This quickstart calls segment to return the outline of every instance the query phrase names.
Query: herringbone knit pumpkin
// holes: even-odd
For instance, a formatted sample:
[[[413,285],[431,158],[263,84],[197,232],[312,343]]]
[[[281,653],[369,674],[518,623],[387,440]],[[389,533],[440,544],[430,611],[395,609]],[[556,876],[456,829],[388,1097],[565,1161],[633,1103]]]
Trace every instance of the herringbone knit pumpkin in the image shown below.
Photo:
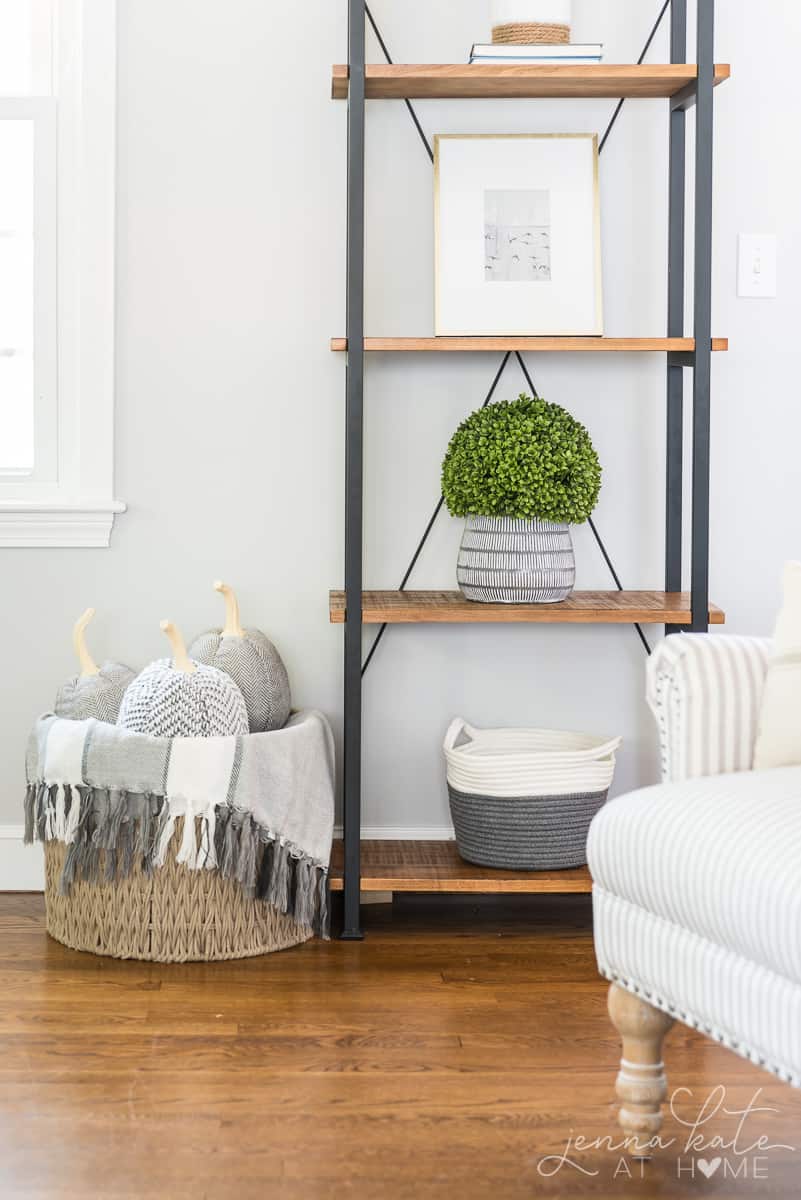
[[[79,618],[73,629],[73,643],[81,669],[80,674],[65,683],[59,690],[55,699],[54,712],[60,717],[72,720],[81,720],[91,718],[110,724],[116,723],[122,699],[127,687],[135,677],[135,672],[122,664],[107,662],[98,667],[89,653],[85,638],[86,628],[95,615],[95,609],[89,608]]]
[[[244,699],[232,679],[221,671],[190,659],[179,631],[171,622],[163,621],[160,626],[171,642],[174,658],[155,661],[142,671],[130,685],[124,695],[117,724],[132,731],[158,737],[210,737],[248,734],[248,722]]]
[[[255,629],[244,629],[241,624],[237,599],[232,589],[218,580],[213,587],[224,596],[226,607],[226,624],[222,630],[213,630],[200,635],[192,643],[189,653],[196,661],[207,664],[227,673],[237,685],[243,695],[248,715],[250,732],[255,733],[282,728],[289,716],[291,708],[290,686],[286,668],[276,648],[262,631]]]

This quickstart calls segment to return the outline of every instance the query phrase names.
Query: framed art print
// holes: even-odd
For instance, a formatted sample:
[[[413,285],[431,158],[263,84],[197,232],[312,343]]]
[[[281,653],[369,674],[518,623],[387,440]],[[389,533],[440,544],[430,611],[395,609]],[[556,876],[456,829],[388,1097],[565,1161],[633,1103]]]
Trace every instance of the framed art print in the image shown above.
[[[435,140],[436,282],[436,335],[474,336],[601,335],[602,306],[598,161],[598,137],[593,134],[541,134],[533,135],[438,135]]]

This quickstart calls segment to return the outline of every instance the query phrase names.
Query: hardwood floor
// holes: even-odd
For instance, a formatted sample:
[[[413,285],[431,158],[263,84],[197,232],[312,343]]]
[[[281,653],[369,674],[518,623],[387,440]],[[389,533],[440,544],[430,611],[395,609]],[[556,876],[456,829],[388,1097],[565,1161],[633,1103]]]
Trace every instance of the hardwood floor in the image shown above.
[[[270,957],[218,965],[164,966],[102,959],[64,949],[45,936],[41,896],[0,896],[0,1197],[4,1200],[135,1200],[228,1200],[363,1197],[367,1200],[515,1200],[533,1197],[798,1196],[801,1189],[801,1151],[763,1150],[755,1181],[751,1155],[706,1152],[706,1170],[725,1157],[711,1178],[687,1178],[693,1154],[682,1156],[685,1174],[678,1179],[675,1147],[643,1165],[628,1162],[633,1179],[617,1168],[621,1156],[603,1148],[573,1153],[575,1162],[546,1179],[537,1168],[545,1155],[561,1155],[571,1131],[590,1139],[616,1135],[612,1097],[619,1048],[605,1012],[606,990],[593,965],[589,899],[581,896],[427,900],[411,897],[365,910],[369,937],[364,943],[315,942]],[[665,1051],[671,1086],[692,1088],[679,1110],[689,1120],[716,1085],[726,1084],[728,1108],[744,1107],[760,1087],[760,1102],[779,1111],[752,1117],[741,1140],[801,1145],[801,1095],[684,1027],[675,1029]],[[717,1114],[703,1126],[703,1137],[734,1137],[738,1119]],[[689,1131],[669,1116],[662,1135],[686,1140]]]

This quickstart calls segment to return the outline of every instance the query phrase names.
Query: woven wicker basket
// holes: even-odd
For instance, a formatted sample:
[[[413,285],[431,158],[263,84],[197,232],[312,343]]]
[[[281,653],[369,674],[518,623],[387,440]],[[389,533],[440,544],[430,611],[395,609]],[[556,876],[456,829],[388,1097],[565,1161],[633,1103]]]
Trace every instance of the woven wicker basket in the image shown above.
[[[45,892],[47,932],[56,940],[73,949],[106,956],[165,962],[208,961],[236,959],[266,954],[303,943],[311,937],[311,931],[261,900],[248,898],[237,882],[223,878],[214,870],[191,871],[175,862],[182,826],[180,819],[164,865],[149,877],[136,866],[129,877],[113,883],[74,881],[67,896],[58,891],[67,848],[62,842],[49,841],[44,846],[46,874]]]

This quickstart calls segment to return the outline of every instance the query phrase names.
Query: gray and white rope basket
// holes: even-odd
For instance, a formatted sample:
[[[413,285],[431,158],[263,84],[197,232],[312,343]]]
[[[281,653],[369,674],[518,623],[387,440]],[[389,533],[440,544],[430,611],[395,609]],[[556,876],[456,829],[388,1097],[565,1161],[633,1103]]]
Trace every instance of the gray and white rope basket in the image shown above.
[[[483,866],[522,870],[567,869],[585,865],[587,836],[592,819],[606,801],[615,769],[615,753],[621,743],[621,738],[607,739],[579,733],[528,729],[478,730],[457,717],[448,729],[444,744],[450,805],[458,850],[464,860]]]

